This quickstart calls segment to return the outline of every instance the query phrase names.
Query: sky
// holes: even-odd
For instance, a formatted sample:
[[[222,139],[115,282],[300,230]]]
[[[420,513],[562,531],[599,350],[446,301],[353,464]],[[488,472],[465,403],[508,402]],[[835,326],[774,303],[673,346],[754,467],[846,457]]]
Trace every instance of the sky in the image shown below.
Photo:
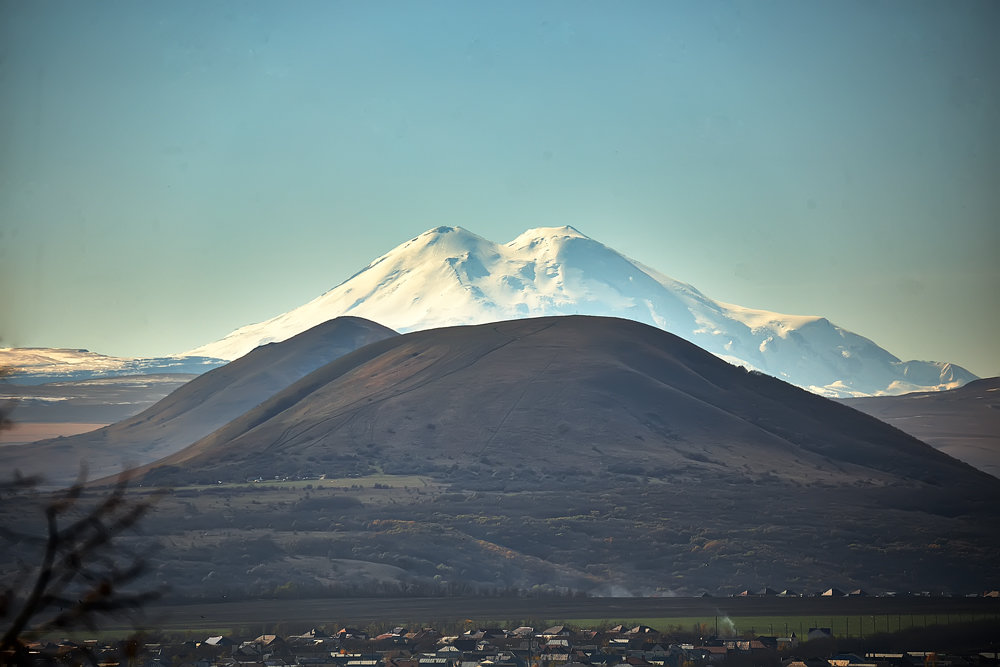
[[[84,348],[119,356],[152,356],[185,351],[308,302],[405,240],[438,225],[459,226],[501,243],[532,227],[571,225],[589,236],[721,301],[792,314],[821,315],[906,359],[951,361],[981,376],[1000,376],[1000,76],[1000,3],[988,1],[631,1],[227,1],[0,1],[0,345]]]

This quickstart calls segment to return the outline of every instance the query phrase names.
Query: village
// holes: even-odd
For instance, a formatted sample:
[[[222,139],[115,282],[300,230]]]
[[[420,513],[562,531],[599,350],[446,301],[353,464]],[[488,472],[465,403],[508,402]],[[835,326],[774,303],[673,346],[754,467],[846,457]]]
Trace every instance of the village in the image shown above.
[[[93,664],[108,667],[208,667],[322,665],[337,667],[699,667],[710,665],[737,665],[743,667],[957,667],[999,665],[995,644],[990,649],[970,648],[958,655],[922,650],[888,652],[873,640],[867,652],[838,652],[838,641],[828,628],[810,628],[806,636],[697,636],[697,631],[709,632],[712,628],[695,626],[695,632],[662,632],[644,625],[625,627],[621,625],[602,630],[572,628],[560,624],[540,630],[525,626],[510,629],[473,627],[451,635],[427,626],[414,630],[398,627],[376,634],[347,626],[331,633],[318,628],[292,635],[263,634],[251,639],[222,635],[207,636],[198,640],[173,638],[154,642],[140,636],[118,642],[82,641],[38,641],[27,644],[32,664]]]

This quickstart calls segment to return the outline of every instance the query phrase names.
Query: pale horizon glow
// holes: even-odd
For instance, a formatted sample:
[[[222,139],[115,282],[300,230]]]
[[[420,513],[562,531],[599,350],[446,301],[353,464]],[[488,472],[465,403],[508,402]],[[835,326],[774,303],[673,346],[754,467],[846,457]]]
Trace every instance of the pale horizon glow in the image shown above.
[[[1000,193],[1000,83],[992,69],[1000,59],[1000,6],[993,2],[693,2],[338,2],[32,2],[0,2],[0,345],[81,348],[116,356],[156,356],[185,351],[302,305],[406,240],[439,225],[459,226],[501,244],[534,227],[567,225],[726,304],[803,316],[822,316],[875,342],[902,359],[950,361],[984,377],[999,375]]]

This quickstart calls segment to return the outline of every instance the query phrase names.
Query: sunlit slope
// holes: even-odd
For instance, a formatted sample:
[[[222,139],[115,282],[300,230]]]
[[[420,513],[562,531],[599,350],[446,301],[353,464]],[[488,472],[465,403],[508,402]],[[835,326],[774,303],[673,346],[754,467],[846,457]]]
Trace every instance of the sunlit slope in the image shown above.
[[[93,432],[20,446],[0,448],[0,459],[7,468],[41,474],[49,484],[64,484],[74,479],[83,464],[92,478],[112,474],[125,468],[156,460],[188,445],[242,414],[307,374],[336,358],[367,344],[397,334],[383,326],[359,318],[345,317],[322,324],[283,342],[259,347],[243,357],[195,378],[139,414]]]

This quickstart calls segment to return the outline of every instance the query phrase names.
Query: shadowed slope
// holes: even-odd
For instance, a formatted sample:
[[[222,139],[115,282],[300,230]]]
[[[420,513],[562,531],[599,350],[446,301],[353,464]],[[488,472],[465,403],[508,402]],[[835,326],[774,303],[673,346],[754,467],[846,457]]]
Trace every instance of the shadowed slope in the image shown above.
[[[113,474],[127,465],[142,464],[165,456],[195,441],[255,406],[310,372],[338,357],[374,341],[397,335],[393,331],[370,321],[346,316],[321,324],[286,341],[260,346],[243,357],[195,378],[138,415],[89,433],[0,450],[0,456],[8,468],[43,475],[49,484],[66,484],[75,478],[83,462],[93,478]]]

